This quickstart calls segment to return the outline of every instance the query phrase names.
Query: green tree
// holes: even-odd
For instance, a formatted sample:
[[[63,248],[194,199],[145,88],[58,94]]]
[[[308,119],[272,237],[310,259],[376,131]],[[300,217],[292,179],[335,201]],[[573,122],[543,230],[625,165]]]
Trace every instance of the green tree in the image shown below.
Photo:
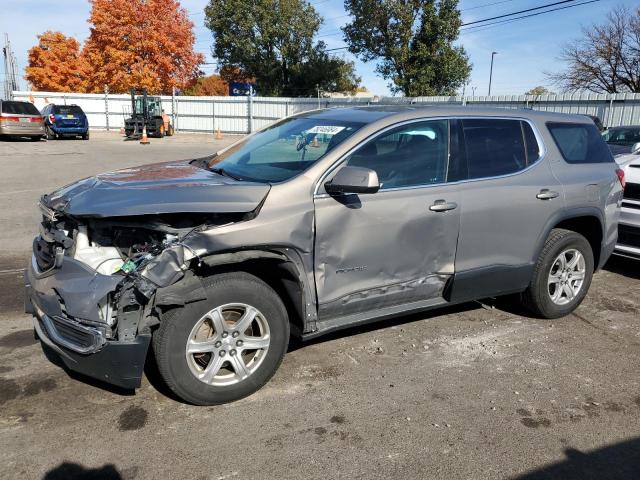
[[[358,56],[365,62],[376,61],[376,71],[391,82],[389,86],[394,93],[402,93],[407,96],[438,95],[453,95],[469,78],[472,66],[463,47],[454,45],[458,37],[461,23],[457,0],[345,0],[345,10],[352,16],[352,21],[342,28],[350,52]]]
[[[313,42],[322,22],[321,18],[312,5],[303,0],[211,0],[205,9],[205,24],[212,31],[214,39],[212,50],[213,54],[225,68],[240,71],[247,76],[254,77],[261,95],[280,95],[299,96],[314,95],[317,87],[326,91],[354,91],[361,80],[355,75],[353,64],[328,53],[323,42]]]

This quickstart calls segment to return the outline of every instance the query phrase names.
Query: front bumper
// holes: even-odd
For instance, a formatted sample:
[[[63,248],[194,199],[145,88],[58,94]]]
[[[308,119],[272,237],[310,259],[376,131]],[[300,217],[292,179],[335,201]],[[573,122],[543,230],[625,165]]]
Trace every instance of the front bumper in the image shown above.
[[[98,316],[98,300],[117,284],[117,278],[109,281],[110,277],[97,274],[71,258],[65,258],[60,268],[44,273],[39,272],[34,260],[25,273],[25,311],[34,315],[33,323],[35,331],[43,346],[45,353],[54,353],[64,366],[73,371],[123,388],[132,389],[140,386],[146,356],[152,335],[144,334],[137,335],[132,341],[116,341],[107,339],[107,325],[93,320],[82,321],[77,319]],[[80,317],[70,315],[70,307],[73,312],[85,312],[93,314]]]

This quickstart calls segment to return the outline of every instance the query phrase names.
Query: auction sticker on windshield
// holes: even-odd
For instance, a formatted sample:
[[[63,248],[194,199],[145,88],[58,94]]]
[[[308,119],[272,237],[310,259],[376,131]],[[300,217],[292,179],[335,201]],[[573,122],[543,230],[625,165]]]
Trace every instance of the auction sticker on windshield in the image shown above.
[[[319,126],[315,126],[305,132],[308,134],[323,134],[334,135],[340,132],[347,127],[341,126],[334,126],[323,125]]]

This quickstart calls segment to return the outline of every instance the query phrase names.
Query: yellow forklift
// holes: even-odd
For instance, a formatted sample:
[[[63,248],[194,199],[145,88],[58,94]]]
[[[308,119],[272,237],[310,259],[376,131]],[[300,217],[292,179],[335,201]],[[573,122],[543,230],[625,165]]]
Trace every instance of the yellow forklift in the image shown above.
[[[152,137],[161,138],[165,136],[171,136],[175,133],[173,126],[170,122],[170,118],[165,112],[162,107],[162,99],[158,96],[149,96],[146,89],[139,90],[131,89],[131,116],[125,119],[125,134],[128,139],[141,139],[143,132],[143,128],[146,127],[147,136]]]

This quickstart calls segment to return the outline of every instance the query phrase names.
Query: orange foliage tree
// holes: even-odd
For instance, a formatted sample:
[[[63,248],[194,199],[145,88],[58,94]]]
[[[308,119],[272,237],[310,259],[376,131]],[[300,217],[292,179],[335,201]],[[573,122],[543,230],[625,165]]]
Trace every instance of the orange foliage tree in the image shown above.
[[[80,45],[78,41],[59,32],[48,31],[38,36],[38,44],[28,51],[28,66],[26,70],[26,78],[32,85],[35,90],[65,92],[82,91],[86,89],[88,66],[80,51]]]
[[[173,87],[184,89],[192,85],[199,73],[199,66],[204,60],[204,56],[193,51],[194,41],[193,24],[177,0],[92,0],[92,8],[89,21],[92,25],[84,50],[84,54],[91,69],[88,85],[88,91],[101,91],[106,84],[112,92],[126,92],[132,87],[146,88],[152,93],[169,93]]]
[[[199,78],[193,86],[184,91],[184,95],[201,96],[225,96],[229,94],[229,84],[218,75],[213,75]]]

